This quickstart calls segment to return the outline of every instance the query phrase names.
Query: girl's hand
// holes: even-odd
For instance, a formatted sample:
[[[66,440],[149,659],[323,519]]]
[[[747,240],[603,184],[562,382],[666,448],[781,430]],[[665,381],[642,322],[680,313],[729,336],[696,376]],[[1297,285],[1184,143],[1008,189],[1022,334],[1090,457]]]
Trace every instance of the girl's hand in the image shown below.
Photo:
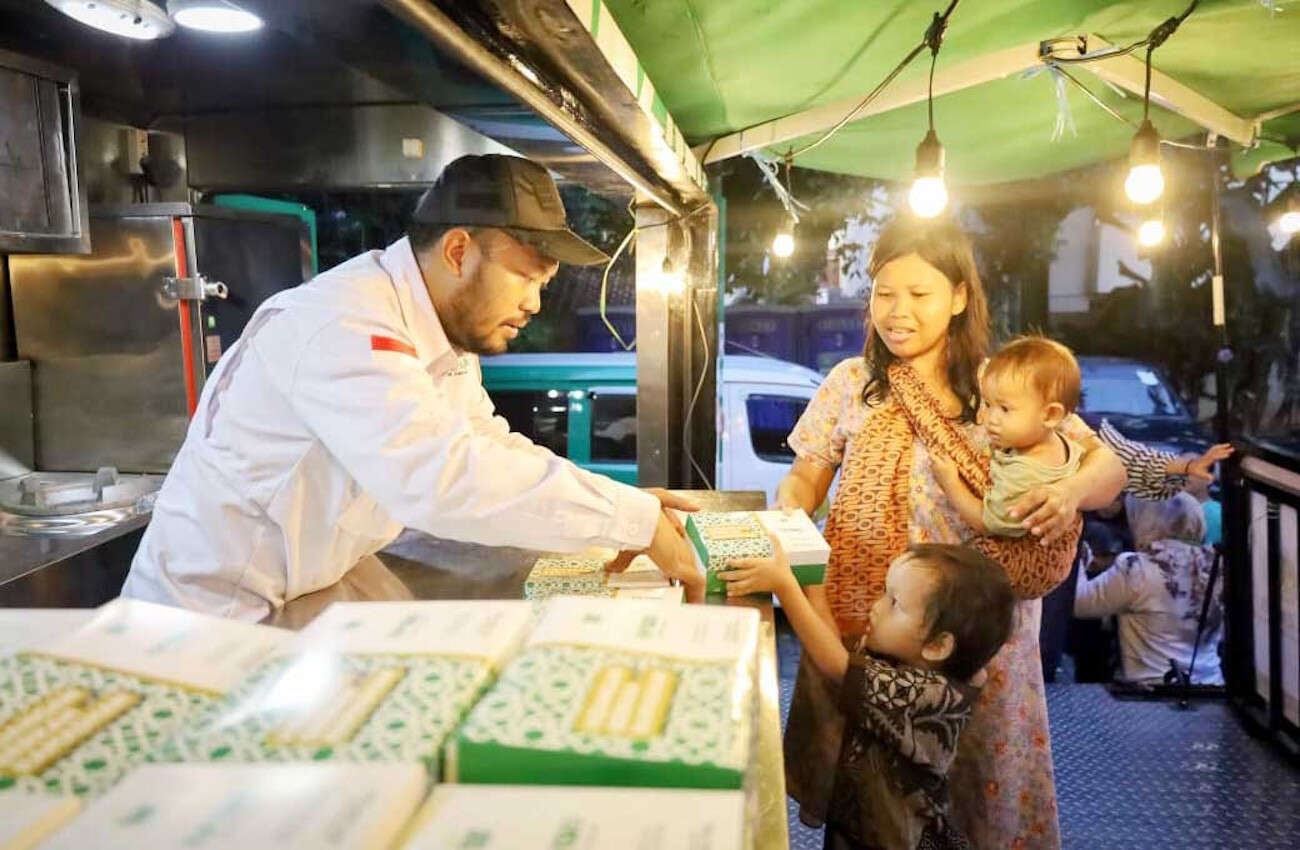
[[[1193,481],[1207,483],[1213,481],[1214,477],[1212,466],[1219,461],[1231,456],[1234,450],[1232,445],[1224,443],[1215,445],[1209,448],[1205,453],[1189,462],[1186,468],[1186,476]]]
[[[718,573],[718,577],[727,583],[727,596],[738,596],[761,592],[782,593],[798,586],[784,552],[775,538],[771,538],[774,552],[773,557],[757,559],[734,559],[728,562],[728,569]]]
[[[1080,500],[1066,481],[1035,487],[1018,500],[1009,513],[1013,519],[1023,517],[1022,525],[1040,540],[1041,545],[1046,546],[1070,530],[1078,514]]]

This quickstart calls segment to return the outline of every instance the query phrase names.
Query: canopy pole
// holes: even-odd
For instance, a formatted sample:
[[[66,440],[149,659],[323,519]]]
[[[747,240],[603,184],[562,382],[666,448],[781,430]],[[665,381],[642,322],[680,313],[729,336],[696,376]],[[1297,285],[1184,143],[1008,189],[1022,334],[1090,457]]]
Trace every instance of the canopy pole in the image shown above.
[[[1218,329],[1221,348],[1217,353],[1215,367],[1216,402],[1215,427],[1217,442],[1229,441],[1230,402],[1228,386],[1228,366],[1233,357],[1227,334],[1221,238],[1220,169],[1221,157],[1217,134],[1211,131],[1207,136],[1207,146],[1212,148],[1212,154],[1208,157],[1211,182],[1211,245],[1213,257],[1212,294],[1212,323]]]

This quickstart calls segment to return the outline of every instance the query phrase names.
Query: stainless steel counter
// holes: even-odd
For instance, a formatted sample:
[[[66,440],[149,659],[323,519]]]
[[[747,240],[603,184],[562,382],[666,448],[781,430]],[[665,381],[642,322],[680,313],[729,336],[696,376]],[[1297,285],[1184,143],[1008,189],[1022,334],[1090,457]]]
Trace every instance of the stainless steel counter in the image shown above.
[[[90,533],[34,535],[4,534],[4,520],[0,516],[0,607],[94,607],[118,595],[143,529],[149,521],[149,514],[136,514],[128,509],[98,512],[91,517],[92,524],[97,517],[103,527]],[[51,518],[50,522],[57,523],[60,518]]]
[[[486,547],[439,540],[409,532],[377,557],[364,560],[336,585],[292,601],[269,620],[273,624],[289,628],[301,628],[332,601],[412,599],[522,598],[524,581],[539,552],[519,549]],[[762,620],[760,644],[758,686],[760,702],[757,782],[758,820],[754,830],[756,850],[789,850],[773,607],[770,599],[754,598],[739,600],[710,600],[711,604],[741,605],[758,609]],[[767,506],[763,492],[676,491],[708,510],[755,510]]]

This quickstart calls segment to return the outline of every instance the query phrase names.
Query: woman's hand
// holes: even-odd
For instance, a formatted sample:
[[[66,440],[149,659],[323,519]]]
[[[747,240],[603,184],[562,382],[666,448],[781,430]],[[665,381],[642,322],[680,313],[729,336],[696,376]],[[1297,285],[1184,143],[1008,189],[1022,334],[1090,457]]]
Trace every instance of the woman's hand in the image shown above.
[[[1017,501],[1010,511],[1012,518],[1024,518],[1021,524],[1035,536],[1040,538],[1040,544],[1045,547],[1070,530],[1079,512],[1080,499],[1067,480],[1048,485],[1042,485],[1032,489]]]

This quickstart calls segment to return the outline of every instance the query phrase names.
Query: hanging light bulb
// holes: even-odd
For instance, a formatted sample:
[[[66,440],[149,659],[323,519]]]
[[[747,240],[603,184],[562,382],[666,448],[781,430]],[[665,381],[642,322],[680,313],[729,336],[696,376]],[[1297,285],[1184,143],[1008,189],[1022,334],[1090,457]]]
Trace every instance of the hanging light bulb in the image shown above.
[[[918,147],[916,153],[916,176],[909,193],[909,203],[914,213],[923,218],[932,218],[940,214],[948,205],[948,195],[944,181],[945,151],[934,130],[930,129]]]
[[[1158,245],[1164,240],[1166,231],[1163,222],[1160,218],[1151,218],[1142,222],[1138,230],[1138,243],[1145,247],[1153,247]]]
[[[1130,170],[1125,183],[1125,189],[1128,197],[1136,203],[1145,205],[1153,202],[1160,197],[1164,189],[1164,180],[1160,165],[1159,136],[1151,122],[1146,119],[1132,141],[1130,152]]]
[[[792,216],[787,216],[786,221],[774,237],[771,248],[773,255],[782,259],[789,258],[793,254],[795,246],[794,232],[795,222]]]

